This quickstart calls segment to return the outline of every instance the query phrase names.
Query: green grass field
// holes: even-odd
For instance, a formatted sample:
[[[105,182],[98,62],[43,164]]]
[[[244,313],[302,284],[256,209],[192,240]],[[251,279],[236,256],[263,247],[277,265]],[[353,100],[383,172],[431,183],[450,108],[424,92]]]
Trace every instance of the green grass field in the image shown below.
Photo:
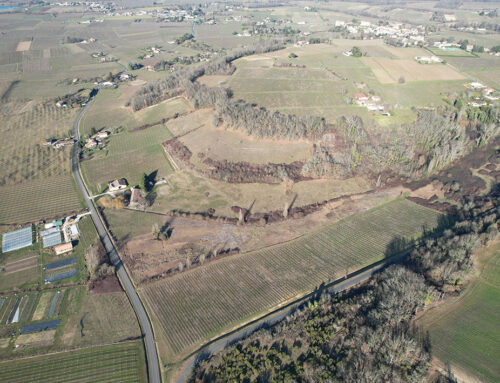
[[[430,332],[434,355],[444,363],[450,362],[452,368],[457,367],[484,382],[500,382],[500,366],[497,359],[500,354],[500,333],[498,325],[500,321],[500,245],[496,244],[485,250],[490,254],[482,268],[480,276],[469,285],[458,299],[440,306],[424,315],[421,320],[421,324]]]
[[[131,132],[123,132],[115,136],[111,136],[109,146],[96,155],[95,158],[81,163],[82,170],[94,192],[100,192],[96,186],[100,184],[103,191],[108,182],[114,179],[123,177],[127,179],[130,185],[138,184],[143,173],[149,174],[154,171],[157,171],[157,177],[164,177],[173,171],[173,169],[164,154],[161,143],[172,137],[171,132],[161,124],[147,129]]]
[[[162,354],[168,361],[191,350],[198,344],[217,334],[289,300],[312,290],[323,282],[332,281],[352,271],[382,259],[390,242],[397,236],[412,237],[420,234],[424,225],[430,228],[435,227],[441,214],[403,200],[398,200],[345,220],[295,240],[254,252],[229,257],[146,286],[139,290],[153,315]]]
[[[143,356],[142,345],[139,341],[117,345],[98,347],[93,347],[69,352],[9,361],[0,363],[0,380],[4,383],[14,383],[49,382],[53,383],[72,382],[100,382],[104,383],[121,382],[145,382],[146,380],[143,363]]]

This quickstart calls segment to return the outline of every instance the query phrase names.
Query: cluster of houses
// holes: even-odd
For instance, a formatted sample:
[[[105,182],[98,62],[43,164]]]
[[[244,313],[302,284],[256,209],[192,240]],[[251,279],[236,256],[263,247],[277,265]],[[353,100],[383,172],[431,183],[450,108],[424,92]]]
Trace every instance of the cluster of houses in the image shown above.
[[[105,141],[109,136],[109,132],[105,131],[101,131],[90,137],[85,141],[84,147],[87,149],[95,149],[99,147],[103,147],[105,145]]]
[[[113,57],[107,55],[106,53],[102,52],[95,52],[91,54],[91,57],[98,59],[101,63],[109,62],[113,62],[117,61],[117,59]]]
[[[466,88],[480,93],[480,96],[473,97],[473,100],[468,102],[468,105],[475,107],[480,107],[488,105],[489,102],[500,100],[500,93],[494,89],[483,84],[479,82],[470,82],[472,83],[465,84]]]
[[[363,93],[356,93],[354,96],[355,102],[357,105],[365,107],[369,110],[367,111],[376,112],[384,112],[384,106],[380,104],[381,100],[381,98],[380,97],[375,95],[369,96]],[[391,115],[386,112],[381,114],[385,115]]]
[[[161,53],[162,52],[158,47],[154,46],[152,47],[150,47],[146,48],[146,54],[140,57],[142,59],[149,59]]]
[[[433,43],[433,46],[442,50],[447,51],[456,51],[465,48],[465,51],[470,52],[474,51],[475,45],[473,44],[467,44],[464,46],[458,43],[445,41],[438,41]],[[495,52],[486,47],[484,47],[484,53],[488,53],[491,55],[500,56],[500,52]]]
[[[401,23],[385,23],[382,25],[374,24],[369,21],[351,22],[339,20],[335,20],[335,27],[336,31],[343,31],[350,35],[354,35],[356,37],[362,37],[363,39],[380,38],[391,38],[396,40],[405,46],[417,45],[425,42],[425,26],[421,25],[410,27],[408,27]]]

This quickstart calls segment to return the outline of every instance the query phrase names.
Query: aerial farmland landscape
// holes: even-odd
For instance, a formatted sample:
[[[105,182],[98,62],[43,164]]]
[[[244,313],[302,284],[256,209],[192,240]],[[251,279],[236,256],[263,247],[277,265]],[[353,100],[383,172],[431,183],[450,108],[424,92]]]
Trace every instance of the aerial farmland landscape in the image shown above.
[[[94,1],[0,0],[0,382],[151,382],[155,383],[296,382],[420,382],[425,383],[500,382],[500,10],[499,1],[430,0],[426,1],[229,1],[204,3],[181,0],[124,0]]]

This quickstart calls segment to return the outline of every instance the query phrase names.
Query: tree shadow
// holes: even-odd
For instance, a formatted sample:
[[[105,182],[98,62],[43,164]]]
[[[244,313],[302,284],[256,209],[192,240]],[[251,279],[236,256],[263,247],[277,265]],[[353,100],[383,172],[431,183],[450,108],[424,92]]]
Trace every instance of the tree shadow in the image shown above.
[[[154,203],[157,197],[157,193],[155,192],[150,192],[146,195],[145,199],[147,203],[147,206],[152,206]]]
[[[173,222],[173,218],[170,218],[165,222],[159,230],[160,234],[163,233],[165,233],[166,234],[168,238],[170,238],[173,232],[174,228],[171,226]]]
[[[293,206],[296,201],[298,197],[298,193],[295,193],[295,194],[290,204],[289,205],[288,210],[290,211],[293,207]]]
[[[156,178],[158,173],[158,169],[155,170],[149,174],[146,174],[145,177],[144,183],[145,191],[148,192],[153,188],[156,182]]]
[[[449,214],[444,214],[438,217],[437,225],[433,229],[423,224],[421,233],[423,234],[417,239],[407,238],[400,236],[395,236],[386,247],[384,254],[384,258],[389,258],[407,253],[416,246],[417,242],[422,242],[428,239],[438,237],[447,229],[453,227],[458,218],[457,214],[453,213]]]

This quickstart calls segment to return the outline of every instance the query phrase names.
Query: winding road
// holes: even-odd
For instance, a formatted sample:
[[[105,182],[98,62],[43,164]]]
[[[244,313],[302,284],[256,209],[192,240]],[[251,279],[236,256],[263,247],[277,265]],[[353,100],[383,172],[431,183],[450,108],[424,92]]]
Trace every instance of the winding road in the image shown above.
[[[93,96],[80,112],[75,120],[73,125],[74,135],[74,147],[72,159],[72,170],[76,181],[84,197],[86,203],[99,236],[111,260],[117,271],[118,276],[129,298],[138,318],[144,337],[146,352],[146,360],[148,368],[149,383],[161,383],[160,369],[154,335],[150,320],[144,307],[126,270],[123,266],[120,258],[92,201],[90,200],[88,192],[80,174],[79,167],[79,122],[90,106],[95,96]]]

